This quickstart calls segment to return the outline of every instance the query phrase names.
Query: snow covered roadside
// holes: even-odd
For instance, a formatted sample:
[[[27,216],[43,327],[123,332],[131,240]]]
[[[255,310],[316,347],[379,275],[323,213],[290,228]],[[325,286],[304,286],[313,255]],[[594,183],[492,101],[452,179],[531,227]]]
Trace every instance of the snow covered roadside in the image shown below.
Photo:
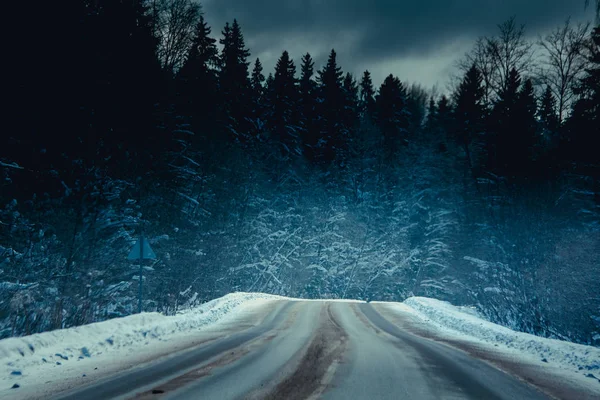
[[[559,398],[600,398],[600,348],[576,344],[564,341],[543,338],[513,330],[487,321],[478,316],[476,311],[469,308],[453,306],[449,303],[429,298],[413,297],[402,303],[377,303],[376,308],[389,320],[418,335],[442,342],[466,351],[474,356],[488,361],[504,370],[509,371],[541,387]]]
[[[470,336],[487,343],[495,345],[502,345],[519,352],[523,354],[527,354],[543,362],[556,364],[576,372],[580,371],[592,374],[600,378],[600,349],[595,347],[576,344],[564,341],[543,338],[533,335],[514,331],[510,329],[481,319],[476,314],[442,301],[426,298],[414,297],[406,300],[404,304],[412,308],[423,319],[435,324],[439,329]]]
[[[24,398],[40,396],[42,392],[50,389],[57,384],[64,384],[75,378],[80,380],[69,384],[85,384],[85,378],[99,377],[100,371],[113,372],[136,365],[145,360],[151,360],[154,355],[159,356],[166,353],[179,345],[184,348],[200,340],[197,334],[221,328],[225,325],[234,323],[243,316],[247,317],[271,300],[283,299],[281,297],[254,293],[233,293],[174,316],[167,316],[157,313],[144,313],[69,329],[59,330],[18,338],[11,338],[0,340],[0,398]]]

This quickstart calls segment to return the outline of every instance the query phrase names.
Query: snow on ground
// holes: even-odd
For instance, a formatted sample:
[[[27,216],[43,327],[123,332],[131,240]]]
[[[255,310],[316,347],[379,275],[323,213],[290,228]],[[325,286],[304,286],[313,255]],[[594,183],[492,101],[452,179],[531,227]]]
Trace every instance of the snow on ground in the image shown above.
[[[156,313],[144,313],[93,324],[18,338],[0,339],[0,398],[47,398],[57,391],[86,383],[86,380],[98,379],[198,344],[203,340],[214,339],[229,329],[239,328],[240,324],[256,324],[264,317],[266,308],[261,308],[275,300],[307,300],[253,293],[233,293],[172,317]],[[540,364],[551,365],[572,372],[595,378],[600,377],[600,349],[592,347],[520,333],[484,320],[471,308],[453,306],[449,303],[427,298],[413,297],[402,303],[383,303],[390,310],[413,315],[426,324],[447,337],[467,340],[507,351]],[[324,300],[331,301],[364,302],[351,300]]]
[[[544,338],[529,334],[514,331],[510,329],[484,320],[473,310],[463,307],[456,307],[447,302],[421,297],[413,297],[408,299],[403,303],[387,303],[400,311],[409,312],[448,335],[463,339],[469,338],[495,346],[502,346],[513,352],[517,352],[522,356],[528,356],[533,360],[540,362],[553,364],[563,369],[581,373],[587,376],[600,378],[600,349],[595,347],[576,344],[564,341]]]
[[[151,361],[153,355],[165,354],[166,349],[178,343],[183,347],[191,343],[192,334],[216,328],[235,321],[241,316],[251,313],[254,308],[264,305],[265,301],[283,299],[282,297],[262,294],[246,293],[233,293],[174,316],[167,316],[157,313],[144,313],[68,329],[59,330],[17,338],[0,339],[0,398],[40,395],[41,385],[64,381],[74,377],[83,378],[96,375],[98,370],[113,371],[135,365],[143,358]],[[15,384],[20,387],[12,389]]]

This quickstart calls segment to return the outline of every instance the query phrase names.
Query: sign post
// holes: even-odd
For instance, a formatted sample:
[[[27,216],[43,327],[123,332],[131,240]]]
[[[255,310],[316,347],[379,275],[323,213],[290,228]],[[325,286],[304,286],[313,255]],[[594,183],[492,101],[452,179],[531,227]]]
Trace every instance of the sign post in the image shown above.
[[[127,258],[132,261],[139,260],[139,291],[138,308],[138,312],[141,313],[142,311],[142,289],[143,279],[142,281],[143,273],[143,259],[149,259],[154,260],[157,258],[154,252],[151,248],[149,243],[142,234],[131,250]]]

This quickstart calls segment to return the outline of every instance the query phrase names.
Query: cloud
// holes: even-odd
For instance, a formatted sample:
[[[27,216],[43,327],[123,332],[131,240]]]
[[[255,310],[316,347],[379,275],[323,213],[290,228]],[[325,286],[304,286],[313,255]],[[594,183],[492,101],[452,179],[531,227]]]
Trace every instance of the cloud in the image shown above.
[[[407,67],[411,62],[407,59],[418,60],[437,59],[438,71],[445,69],[440,64],[447,62],[449,49],[456,49],[456,42],[467,43],[482,35],[494,34],[497,24],[516,14],[518,22],[526,24],[528,32],[534,36],[561,23],[570,15],[575,19],[591,18],[592,12],[584,10],[584,0],[422,0],[418,1],[370,0],[207,0],[203,4],[206,17],[218,34],[225,22],[238,19],[254,56],[262,56],[265,66],[269,67],[285,48],[298,60],[302,53],[309,51],[321,65],[330,49],[335,47],[345,68],[354,70],[360,66],[373,66],[377,69],[385,65],[397,65],[403,60]],[[431,74],[436,68],[427,67]]]

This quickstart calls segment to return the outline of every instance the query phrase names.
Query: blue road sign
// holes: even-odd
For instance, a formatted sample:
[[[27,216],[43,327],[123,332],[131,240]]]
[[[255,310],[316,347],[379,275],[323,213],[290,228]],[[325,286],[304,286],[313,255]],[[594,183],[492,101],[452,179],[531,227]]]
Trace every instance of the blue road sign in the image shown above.
[[[153,259],[157,258],[149,243],[146,238],[142,237],[143,238],[138,239],[128,255],[128,260]]]

